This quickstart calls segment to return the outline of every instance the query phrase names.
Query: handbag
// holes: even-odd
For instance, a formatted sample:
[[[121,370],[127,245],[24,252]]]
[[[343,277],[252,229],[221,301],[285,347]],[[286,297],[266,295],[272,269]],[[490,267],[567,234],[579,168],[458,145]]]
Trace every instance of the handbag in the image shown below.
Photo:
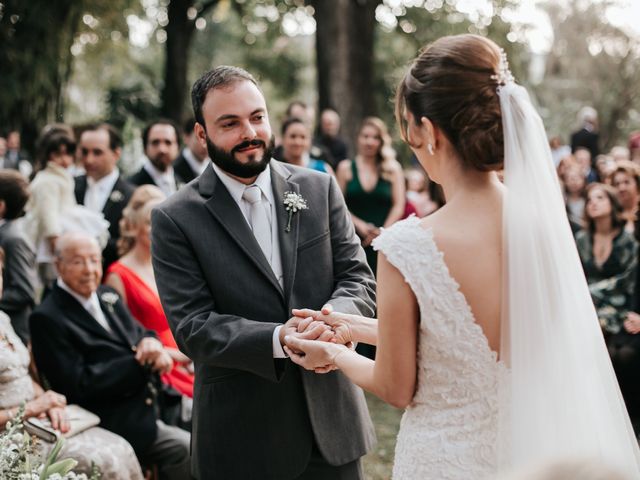
[[[53,443],[57,441],[61,435],[66,438],[72,437],[92,427],[99,425],[100,421],[99,417],[91,412],[77,405],[69,405],[64,408],[71,428],[64,434],[59,431],[52,428],[49,418],[41,418],[33,417],[29,418],[24,421],[24,427],[27,433],[34,435],[48,442]]]

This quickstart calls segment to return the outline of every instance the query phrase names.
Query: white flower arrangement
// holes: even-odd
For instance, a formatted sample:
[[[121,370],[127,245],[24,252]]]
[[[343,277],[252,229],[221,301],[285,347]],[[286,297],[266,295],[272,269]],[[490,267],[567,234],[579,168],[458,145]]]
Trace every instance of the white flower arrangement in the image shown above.
[[[70,458],[56,461],[64,441],[64,437],[60,437],[44,461],[35,454],[34,446],[37,441],[36,437],[31,437],[24,429],[23,423],[24,409],[24,404],[13,419],[6,424],[5,431],[0,433],[0,478],[8,480],[99,480],[101,475],[99,469],[94,465],[92,474],[90,478],[83,474],[77,474],[72,471],[76,466],[78,462]]]
[[[299,194],[295,192],[288,191],[284,193],[284,197],[283,201],[285,208],[288,213],[288,221],[285,229],[286,233],[291,231],[291,223],[293,214],[299,212],[299,211],[308,209],[307,201]]]
[[[121,202],[124,198],[124,194],[121,192],[117,190],[114,190],[111,194],[109,198],[110,200],[111,201],[115,203]]]
[[[116,304],[119,299],[119,295],[113,292],[105,292],[100,295],[101,300],[110,306],[112,306]]]

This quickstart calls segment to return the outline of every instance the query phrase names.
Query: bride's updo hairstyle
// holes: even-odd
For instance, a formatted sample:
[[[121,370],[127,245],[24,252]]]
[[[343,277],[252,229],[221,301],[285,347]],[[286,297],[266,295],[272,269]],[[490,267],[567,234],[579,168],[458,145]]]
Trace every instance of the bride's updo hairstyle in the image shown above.
[[[501,50],[494,42],[478,35],[465,34],[442,37],[423,49],[398,87],[396,101],[396,115],[403,138],[407,141],[407,128],[404,112],[409,111],[419,126],[422,117],[426,117],[442,131],[455,149],[464,165],[482,171],[500,170],[503,166],[504,149],[500,103],[497,91]],[[418,148],[422,145],[411,145]]]

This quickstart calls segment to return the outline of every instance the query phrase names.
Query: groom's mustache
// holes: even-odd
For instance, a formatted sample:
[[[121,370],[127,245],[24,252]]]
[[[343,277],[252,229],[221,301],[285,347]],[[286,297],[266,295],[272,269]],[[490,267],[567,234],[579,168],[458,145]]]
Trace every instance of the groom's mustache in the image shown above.
[[[252,147],[261,147],[266,150],[266,145],[264,141],[257,139],[253,139],[255,140],[249,140],[241,143],[233,147],[231,151],[232,154],[244,149],[246,149]]]

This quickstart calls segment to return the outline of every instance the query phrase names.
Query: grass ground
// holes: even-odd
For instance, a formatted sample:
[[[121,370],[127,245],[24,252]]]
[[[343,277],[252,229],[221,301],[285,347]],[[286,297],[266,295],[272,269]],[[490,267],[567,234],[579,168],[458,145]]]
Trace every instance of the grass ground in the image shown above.
[[[366,480],[387,480],[391,478],[391,473],[392,469],[396,438],[402,411],[395,408],[383,402],[374,396],[367,394],[366,397],[372,419],[375,427],[378,443],[373,451],[364,457],[363,461],[365,476]]]

